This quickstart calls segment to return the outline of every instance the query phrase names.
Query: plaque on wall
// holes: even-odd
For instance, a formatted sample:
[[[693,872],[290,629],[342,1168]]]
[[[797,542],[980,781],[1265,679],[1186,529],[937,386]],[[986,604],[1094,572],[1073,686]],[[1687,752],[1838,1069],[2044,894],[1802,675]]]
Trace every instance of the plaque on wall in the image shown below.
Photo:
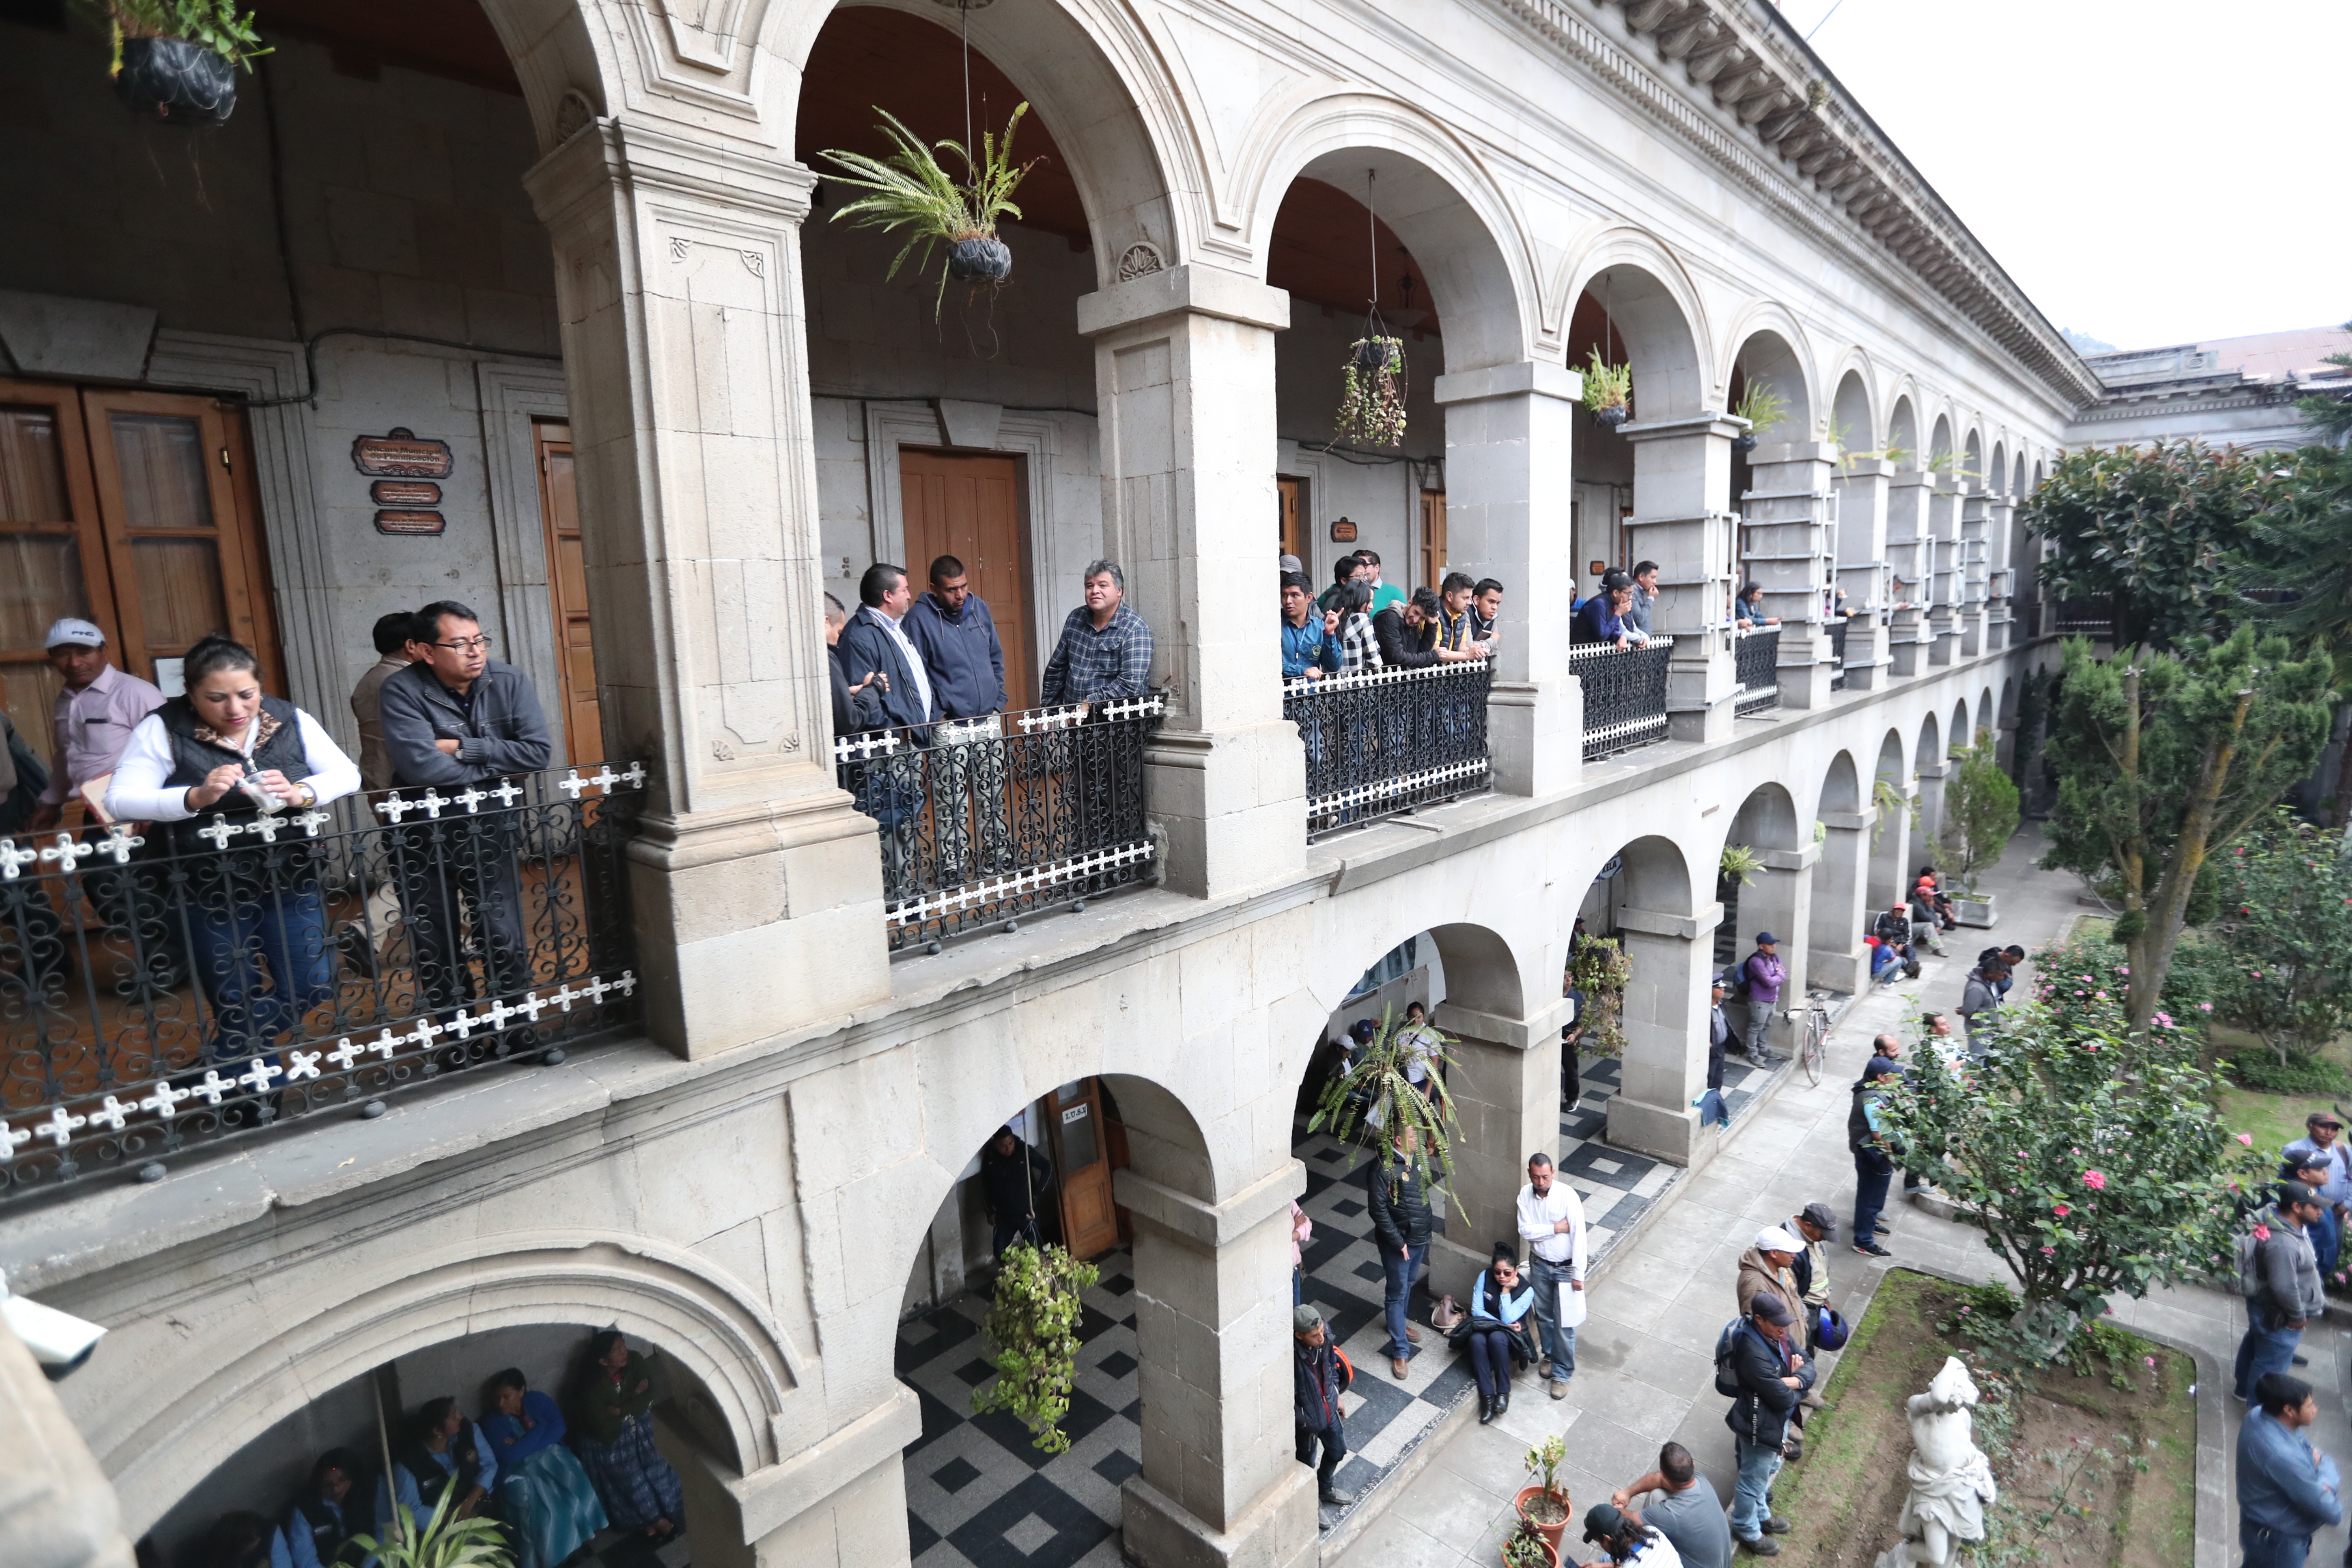
[[[380,506],[397,508],[437,508],[441,500],[441,489],[438,484],[425,480],[400,479],[378,479],[370,486],[371,498]]]
[[[1333,542],[1352,543],[1358,539],[1358,526],[1351,521],[1344,517],[1333,521],[1330,526],[1330,538]]]
[[[374,515],[374,526],[380,533],[401,535],[437,535],[445,532],[446,521],[442,513],[436,510],[380,510]]]
[[[418,437],[407,427],[394,427],[384,435],[355,437],[352,448],[354,466],[364,475],[410,479],[436,479],[448,478],[453,467],[452,448],[446,441]]]

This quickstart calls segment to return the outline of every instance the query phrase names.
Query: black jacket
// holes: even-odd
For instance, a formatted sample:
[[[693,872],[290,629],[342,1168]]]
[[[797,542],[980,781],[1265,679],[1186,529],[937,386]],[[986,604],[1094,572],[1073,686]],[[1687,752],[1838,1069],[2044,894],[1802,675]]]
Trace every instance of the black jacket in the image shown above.
[[[880,701],[872,688],[854,692],[838,645],[827,647],[835,732],[836,736],[884,727],[884,721]]]
[[[1372,617],[1372,626],[1384,667],[1423,668],[1441,663],[1435,649],[1437,628],[1433,622],[1416,631],[1405,625],[1402,605],[1391,605]]]
[[[1889,910],[1879,913],[1872,931],[1885,945],[1907,948],[1913,940],[1911,921],[1906,918]]]
[[[1368,1189],[1370,1215],[1380,1247],[1391,1254],[1402,1246],[1419,1247],[1428,1245],[1433,1234],[1433,1220],[1422,1173],[1411,1165],[1400,1163],[1384,1171],[1376,1163],[1368,1170]]]
[[[538,698],[528,678],[513,666],[492,659],[469,690],[469,702],[463,703],[445,687],[425,661],[413,663],[387,677],[379,690],[381,723],[397,785],[458,785],[548,768],[552,755],[551,736]],[[438,739],[458,739],[460,747],[453,756],[436,749]]]
[[[1885,1079],[1857,1083],[1853,1088],[1847,1127],[1849,1150],[1859,1152],[1866,1148],[1881,1148],[1880,1141],[1868,1126],[1867,1109],[1870,1102],[1881,1095]]]
[[[982,1150],[980,1172],[985,1212],[993,1223],[1018,1224],[1037,1213],[1034,1205],[1043,1201],[1055,1174],[1051,1161],[1043,1152],[1016,1138],[1014,1150],[1008,1155],[999,1154],[994,1138]]]
[[[876,619],[882,612],[862,607],[852,614],[836,646],[845,667],[860,675],[877,669],[888,677],[889,690],[885,694],[871,687],[884,715],[879,727],[924,726],[940,717],[935,708],[926,710],[922,692],[903,648]]]
[[[1299,1429],[1314,1432],[1338,1430],[1345,1420],[1340,1397],[1349,1384],[1327,1334],[1325,1344],[1312,1347],[1294,1338],[1295,1423]]]
[[[1726,1415],[1727,1426],[1741,1439],[1753,1445],[1777,1448],[1785,1438],[1789,1416],[1801,1397],[1802,1389],[1790,1387],[1780,1379],[1793,1374],[1809,1389],[1813,1379],[1811,1361],[1802,1369],[1791,1369],[1786,1357],[1796,1346],[1794,1336],[1783,1345],[1774,1345],[1750,1321],[1743,1322],[1735,1340],[1732,1359],[1741,1391]]]

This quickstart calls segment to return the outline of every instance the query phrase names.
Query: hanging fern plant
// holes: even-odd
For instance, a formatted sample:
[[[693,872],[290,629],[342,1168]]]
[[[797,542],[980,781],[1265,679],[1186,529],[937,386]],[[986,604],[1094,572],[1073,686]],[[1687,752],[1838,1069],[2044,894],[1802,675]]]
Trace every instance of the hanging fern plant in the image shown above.
[[[1036,160],[1015,165],[1011,157],[1017,125],[1030,108],[1025,101],[1016,106],[1001,140],[983,131],[977,156],[962,143],[946,138],[928,147],[888,111],[877,109],[887,123],[875,128],[895,143],[896,151],[885,160],[853,152],[828,150],[820,155],[846,172],[841,182],[868,194],[833,211],[830,220],[908,235],[885,277],[893,279],[908,257],[919,250],[918,272],[929,266],[934,246],[944,243],[950,249],[935,305],[936,321],[950,278],[973,282],[1000,282],[1011,273],[1010,249],[995,236],[998,219],[1024,216],[1011,198]],[[966,176],[960,182],[946,172],[934,149],[961,158]]]
[[[1585,1056],[1622,1057],[1625,1044],[1622,1018],[1623,994],[1632,978],[1632,964],[1617,939],[1591,937],[1578,943],[1568,966],[1568,984],[1584,997],[1578,1021],[1581,1026],[1578,1045]]]
[[[1334,1073],[1323,1087],[1307,1131],[1327,1131],[1341,1142],[1353,1142],[1369,1131],[1382,1172],[1400,1166],[1411,1169],[1427,1184],[1434,1167],[1451,1168],[1450,1148],[1456,1131],[1454,1096],[1443,1093],[1433,1096],[1411,1081],[1409,1068],[1417,1061],[1427,1069],[1424,1084],[1443,1082],[1444,1070],[1454,1065],[1454,1040],[1429,1026],[1405,1026],[1385,1009],[1380,1030],[1344,1069]]]
[[[1726,844],[1719,859],[1719,883],[1726,884],[1736,882],[1742,887],[1752,885],[1766,868],[1762,855],[1751,847],[1738,844]]]
[[[1597,347],[1590,351],[1590,363],[1583,378],[1583,402],[1599,425],[1612,429],[1624,423],[1630,416],[1632,379],[1630,364],[1608,363]]]
[[[1335,441],[1350,441],[1371,446],[1401,446],[1405,436],[1407,416],[1405,403],[1407,377],[1402,339],[1380,333],[1377,323],[1368,321],[1367,335],[1354,342],[1343,371],[1343,393],[1335,422]]]
[[[990,1362],[1001,1375],[971,1395],[975,1415],[1004,1410],[1022,1421],[1032,1434],[1033,1447],[1050,1455],[1067,1451],[1071,1439],[1060,1427],[1073,1389],[1083,1290],[1098,1282],[1098,1268],[1076,1259],[1060,1245],[1015,1242],[1002,1254],[985,1332],[997,1348]]]

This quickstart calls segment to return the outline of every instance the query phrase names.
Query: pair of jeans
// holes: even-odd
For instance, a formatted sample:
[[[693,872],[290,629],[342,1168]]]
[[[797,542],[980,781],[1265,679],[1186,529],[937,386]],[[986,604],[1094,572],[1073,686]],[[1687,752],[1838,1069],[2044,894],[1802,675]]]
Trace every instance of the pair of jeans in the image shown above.
[[[1487,1399],[1495,1397],[1508,1390],[1514,1371],[1511,1347],[1512,1331],[1496,1328],[1473,1331],[1466,1336],[1475,1381],[1480,1394]]]
[[[1729,1517],[1730,1531],[1737,1540],[1753,1542],[1762,1535],[1765,1521],[1771,1517],[1769,1491],[1783,1461],[1780,1447],[1754,1444],[1735,1433],[1738,1476]]]
[[[1300,1464],[1316,1466],[1318,1491],[1327,1491],[1331,1489],[1336,1470],[1348,1452],[1343,1424],[1336,1420],[1330,1428],[1319,1432],[1302,1426],[1296,1426],[1296,1456]],[[1322,1452],[1320,1462],[1317,1462],[1316,1452],[1319,1443]]]
[[[337,950],[329,939],[322,903],[315,885],[297,890],[270,890],[231,878],[214,889],[198,889],[188,919],[193,967],[215,1016],[205,1059],[208,1064],[234,1061],[270,1048],[279,1033],[299,1030],[305,1015],[333,996]]]
[[[1888,1154],[1873,1145],[1853,1150],[1857,1186],[1853,1220],[1853,1246],[1865,1247],[1874,1244],[1877,1221],[1885,1207],[1894,1167]]]
[[[2243,1552],[2242,1568],[2305,1568],[2312,1542],[2311,1535],[2291,1535],[2275,1529],[2242,1521],[2240,1528],[2240,1542]]]
[[[1745,1038],[1745,1049],[1751,1060],[1761,1061],[1769,1056],[1769,1034],[1771,1018],[1771,1004],[1749,1003],[1748,1007],[1748,1020]]]
[[[2273,1305],[2265,1300],[2248,1300],[2247,1306],[2249,1327],[2235,1357],[2234,1392],[2241,1400],[2252,1401],[2254,1387],[2265,1373],[2290,1371],[2302,1331],[2287,1326],[2290,1321]]]
[[[1572,1269],[1570,1262],[1554,1262],[1539,1258],[1530,1258],[1527,1275],[1536,1290],[1535,1309],[1544,1350],[1551,1363],[1551,1381],[1567,1383],[1575,1370],[1576,1330],[1559,1321],[1559,1292],[1570,1287]]]
[[[1425,1262],[1429,1243],[1409,1247],[1402,1254],[1381,1242],[1384,1272],[1384,1315],[1390,1339],[1388,1353],[1394,1359],[1406,1359],[1412,1353],[1407,1332],[1411,1290]]]
[[[2325,1210],[2317,1221],[2305,1230],[2313,1246],[2324,1287],[2336,1270],[2343,1242],[2341,1223],[2333,1210]]]

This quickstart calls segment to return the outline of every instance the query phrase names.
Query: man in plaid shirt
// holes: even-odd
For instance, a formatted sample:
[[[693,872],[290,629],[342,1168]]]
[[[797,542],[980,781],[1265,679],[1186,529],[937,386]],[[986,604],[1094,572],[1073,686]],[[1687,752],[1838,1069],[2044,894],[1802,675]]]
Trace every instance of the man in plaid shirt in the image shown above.
[[[1123,605],[1124,581],[1120,566],[1108,560],[1097,560],[1085,569],[1085,605],[1070,612],[1042,679],[1042,700],[1047,706],[1074,703],[1089,711],[1096,703],[1140,698],[1146,694],[1154,638],[1143,617]]]

